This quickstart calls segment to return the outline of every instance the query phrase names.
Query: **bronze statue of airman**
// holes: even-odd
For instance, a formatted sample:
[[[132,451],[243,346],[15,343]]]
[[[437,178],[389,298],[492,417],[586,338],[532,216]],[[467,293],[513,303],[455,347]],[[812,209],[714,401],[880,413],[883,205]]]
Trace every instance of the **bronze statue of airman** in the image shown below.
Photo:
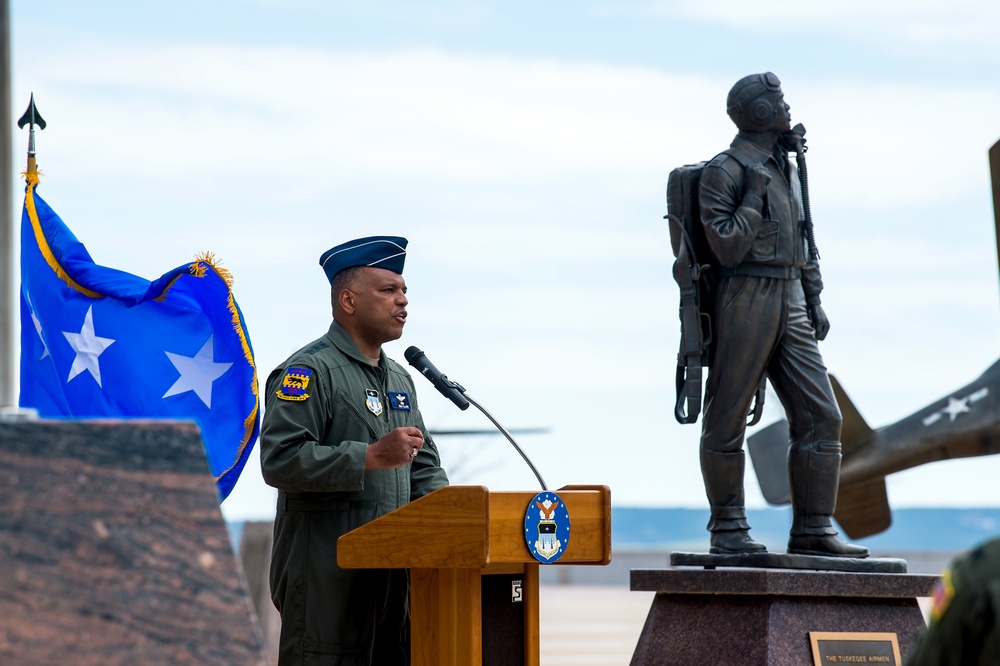
[[[730,147],[705,164],[698,185],[698,212],[710,256],[698,259],[711,264],[715,279],[711,322],[713,346],[706,387],[700,453],[702,473],[711,510],[711,553],[734,554],[765,552],[765,547],[751,538],[744,505],[745,435],[748,413],[759,384],[767,377],[785,410],[791,428],[787,465],[794,511],[787,553],[855,558],[868,556],[868,549],[840,541],[832,524],[841,462],[841,416],[818,345],[831,327],[819,299],[823,286],[799,176],[801,170],[788,152],[802,154],[804,129],[790,127],[790,107],[785,101],[778,77],[769,72],[742,77],[729,92],[726,111],[739,130]]]

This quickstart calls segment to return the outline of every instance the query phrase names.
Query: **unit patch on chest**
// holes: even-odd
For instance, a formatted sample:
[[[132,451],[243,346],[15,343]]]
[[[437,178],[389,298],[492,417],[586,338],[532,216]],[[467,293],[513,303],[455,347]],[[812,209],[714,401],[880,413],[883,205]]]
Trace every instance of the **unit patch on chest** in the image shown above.
[[[394,391],[388,391],[387,395],[389,399],[391,409],[403,411],[411,411],[411,406],[408,394],[404,392]]]
[[[286,371],[280,388],[275,392],[279,399],[291,401],[303,401],[310,397],[306,392],[312,372],[312,370],[306,368],[290,367]]]
[[[365,389],[366,399],[366,406],[368,410],[376,416],[380,416],[383,412],[383,408],[378,391],[371,389]]]

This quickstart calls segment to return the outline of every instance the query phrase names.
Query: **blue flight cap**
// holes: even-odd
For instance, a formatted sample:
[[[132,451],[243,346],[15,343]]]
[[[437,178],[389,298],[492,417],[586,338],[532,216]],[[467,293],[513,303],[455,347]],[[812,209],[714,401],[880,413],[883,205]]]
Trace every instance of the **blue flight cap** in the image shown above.
[[[345,269],[358,266],[367,266],[383,268],[402,275],[406,254],[407,239],[393,236],[374,236],[352,240],[334,247],[322,254],[319,261],[331,283],[338,272]]]

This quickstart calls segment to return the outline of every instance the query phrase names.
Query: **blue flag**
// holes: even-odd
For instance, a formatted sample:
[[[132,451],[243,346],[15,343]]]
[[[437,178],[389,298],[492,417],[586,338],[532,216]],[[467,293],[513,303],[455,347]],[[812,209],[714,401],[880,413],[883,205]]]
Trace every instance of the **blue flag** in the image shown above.
[[[35,194],[37,174],[28,174],[21,230],[21,325],[20,406],[34,408],[45,418],[153,418],[193,420],[199,424],[209,466],[222,500],[229,496],[259,434],[258,384],[252,349],[241,312],[232,295],[228,271],[216,267],[208,254],[173,270],[152,282],[122,271],[97,265],[84,247],[49,206]]]

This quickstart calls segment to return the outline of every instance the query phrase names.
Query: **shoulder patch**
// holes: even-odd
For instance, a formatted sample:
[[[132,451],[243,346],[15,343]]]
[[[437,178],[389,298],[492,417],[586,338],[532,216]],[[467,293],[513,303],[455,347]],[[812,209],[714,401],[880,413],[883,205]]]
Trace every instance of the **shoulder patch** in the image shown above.
[[[293,401],[305,401],[310,395],[306,393],[312,373],[312,369],[293,367],[289,367],[285,372],[282,381],[281,386],[276,393],[279,399]]]
[[[952,582],[950,569],[946,569],[942,574],[934,589],[932,597],[931,620],[934,622],[940,621],[947,610],[955,594],[955,590]]]
[[[320,342],[307,349],[303,352],[309,354],[314,354],[320,350],[325,348],[329,345],[323,342]]]

